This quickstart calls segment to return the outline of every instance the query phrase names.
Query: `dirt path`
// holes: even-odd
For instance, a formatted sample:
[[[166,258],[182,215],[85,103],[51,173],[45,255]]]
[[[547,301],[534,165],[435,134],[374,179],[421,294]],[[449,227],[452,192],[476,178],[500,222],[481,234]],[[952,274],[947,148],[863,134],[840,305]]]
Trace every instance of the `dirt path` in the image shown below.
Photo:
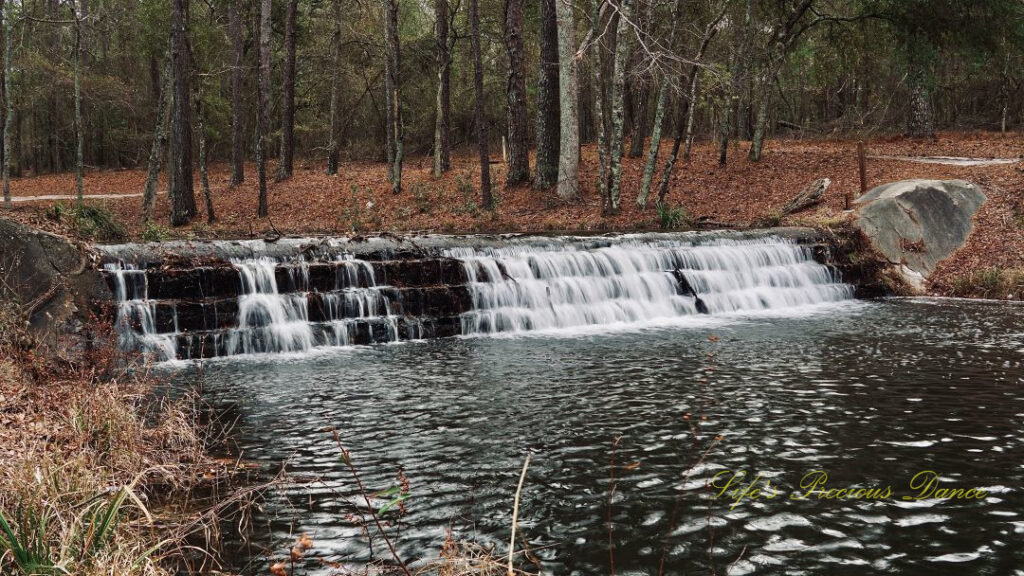
[[[1020,158],[975,158],[943,156],[894,156],[874,155],[867,158],[872,159],[890,160],[926,164],[936,164],[967,167],[976,166],[991,166],[1009,164],[1013,164],[1022,161]]]
[[[11,196],[12,203],[18,203],[38,201],[63,201],[61,200],[73,201],[77,200],[77,195],[41,195],[37,196]],[[140,197],[144,194],[141,193],[129,193],[123,194],[110,193],[106,194],[92,194],[84,195],[84,199],[116,199]]]

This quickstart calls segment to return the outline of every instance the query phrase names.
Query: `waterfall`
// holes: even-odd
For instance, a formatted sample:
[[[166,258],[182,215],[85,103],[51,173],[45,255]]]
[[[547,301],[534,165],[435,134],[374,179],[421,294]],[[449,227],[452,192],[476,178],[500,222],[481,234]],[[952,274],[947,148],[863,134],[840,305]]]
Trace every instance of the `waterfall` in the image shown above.
[[[377,285],[372,266],[368,262],[342,257],[328,264],[334,274],[316,286],[311,286],[309,262],[302,260],[279,260],[260,258],[232,259],[231,266],[238,280],[235,298],[203,298],[201,294],[178,294],[179,298],[150,298],[148,277],[162,273],[139,269],[129,263],[108,263],[104,265],[118,305],[116,323],[122,348],[139,350],[161,360],[261,353],[303,352],[316,347],[349,345],[364,331],[371,342],[399,340],[398,318],[392,311],[387,292],[388,286]],[[199,307],[200,312],[192,319],[188,330],[181,330],[179,304],[186,301]],[[406,336],[419,334],[411,323]],[[287,287],[279,286],[280,273],[286,280]],[[224,309],[231,311],[222,318],[219,311]],[[317,319],[311,321],[311,307]]]
[[[698,245],[681,241],[644,242],[628,241],[594,249],[582,249],[568,244],[553,249],[533,246],[512,246],[477,250],[466,248],[450,249],[449,254],[464,260],[474,309],[462,315],[463,334],[507,332],[640,322],[697,314],[720,314],[792,307],[850,299],[853,295],[852,287],[842,283],[835,271],[814,261],[811,248],[779,238],[749,240],[722,239]]]
[[[642,323],[706,314],[717,315],[799,307],[851,299],[854,292],[832,268],[816,262],[812,246],[779,236],[696,234],[577,238],[520,238],[454,240],[414,251],[374,251],[360,258],[345,252],[269,256],[254,249],[250,255],[208,260],[203,265],[180,265],[182,261],[126,260],[130,247],[115,247],[104,269],[117,303],[116,323],[122,347],[146,352],[159,360],[199,358],[245,354],[303,352],[313,348],[451,336]],[[206,254],[217,248],[202,247]]]
[[[159,359],[174,359],[176,352],[174,335],[177,331],[177,326],[173,333],[159,333],[156,328],[156,302],[147,298],[147,278],[144,270],[139,270],[131,265],[121,265],[108,263],[103,266],[113,280],[113,292],[118,305],[115,323],[119,344],[124,349],[139,349],[155,353]]]

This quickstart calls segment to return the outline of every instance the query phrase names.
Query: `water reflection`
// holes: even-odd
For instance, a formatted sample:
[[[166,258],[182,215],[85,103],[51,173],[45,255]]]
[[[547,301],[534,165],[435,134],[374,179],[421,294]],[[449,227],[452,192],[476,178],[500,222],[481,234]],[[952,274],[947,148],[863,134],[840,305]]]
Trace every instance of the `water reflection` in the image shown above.
[[[618,574],[655,574],[666,549],[666,573],[772,574],[789,573],[1007,574],[1024,565],[1024,551],[1014,545],[1024,531],[1020,486],[1024,471],[1024,307],[936,300],[845,304],[800,317],[766,316],[738,317],[692,328],[673,326],[609,334],[455,339],[328,351],[311,356],[217,361],[206,366],[208,393],[215,403],[236,406],[241,416],[235,432],[244,456],[276,469],[284,461],[297,476],[321,479],[280,493],[257,520],[256,541],[272,544],[291,532],[307,531],[317,543],[308,570],[326,573],[318,559],[357,564],[371,560],[360,529],[347,519],[357,505],[351,481],[324,426],[338,427],[366,483],[377,490],[392,485],[400,467],[413,484],[408,515],[396,544],[404,558],[436,557],[448,527],[458,535],[506,549],[515,482],[526,450],[535,453],[522,498],[521,529],[549,574],[608,573],[607,504],[611,442],[621,436],[614,458],[620,465],[612,513]],[[883,500],[791,499],[804,475],[814,470],[826,471],[830,488],[892,486],[895,497]],[[706,483],[723,469],[768,479],[780,494],[775,498],[716,499]],[[911,478],[922,470],[936,470],[943,486],[987,489],[986,499],[902,501]],[[683,477],[715,435],[724,437],[688,478]]]

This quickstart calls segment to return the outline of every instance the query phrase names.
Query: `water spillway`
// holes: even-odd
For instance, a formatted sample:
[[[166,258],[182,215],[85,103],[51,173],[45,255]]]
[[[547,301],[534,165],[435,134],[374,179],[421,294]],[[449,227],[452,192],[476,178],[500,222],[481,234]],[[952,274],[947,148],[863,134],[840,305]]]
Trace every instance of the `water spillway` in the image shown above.
[[[652,322],[702,314],[729,314],[821,304],[853,298],[853,289],[827,261],[829,252],[804,232],[777,231],[753,233],[653,234],[592,237],[423,237],[408,241],[387,238],[190,243],[100,246],[105,273],[116,301],[114,313],[122,345],[154,355],[157,359],[187,359],[259,353],[301,352],[314,348],[452,336]]]

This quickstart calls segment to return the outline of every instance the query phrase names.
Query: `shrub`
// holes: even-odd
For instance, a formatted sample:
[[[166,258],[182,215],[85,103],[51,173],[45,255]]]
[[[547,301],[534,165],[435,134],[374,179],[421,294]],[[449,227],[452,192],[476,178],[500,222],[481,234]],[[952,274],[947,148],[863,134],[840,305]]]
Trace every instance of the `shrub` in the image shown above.
[[[124,227],[109,210],[98,206],[83,204],[71,206],[63,204],[57,204],[46,211],[46,216],[55,221],[64,222],[70,226],[76,235],[88,239],[103,241],[123,241],[129,238]]]
[[[170,237],[170,230],[162,226],[151,221],[147,221],[144,225],[144,230],[142,236],[143,239],[147,241],[156,242],[163,241]]]
[[[684,207],[672,207],[666,203],[662,202],[657,202],[656,207],[659,223],[659,227],[664,230],[670,230],[677,229],[683,226],[688,222],[689,218]]]

